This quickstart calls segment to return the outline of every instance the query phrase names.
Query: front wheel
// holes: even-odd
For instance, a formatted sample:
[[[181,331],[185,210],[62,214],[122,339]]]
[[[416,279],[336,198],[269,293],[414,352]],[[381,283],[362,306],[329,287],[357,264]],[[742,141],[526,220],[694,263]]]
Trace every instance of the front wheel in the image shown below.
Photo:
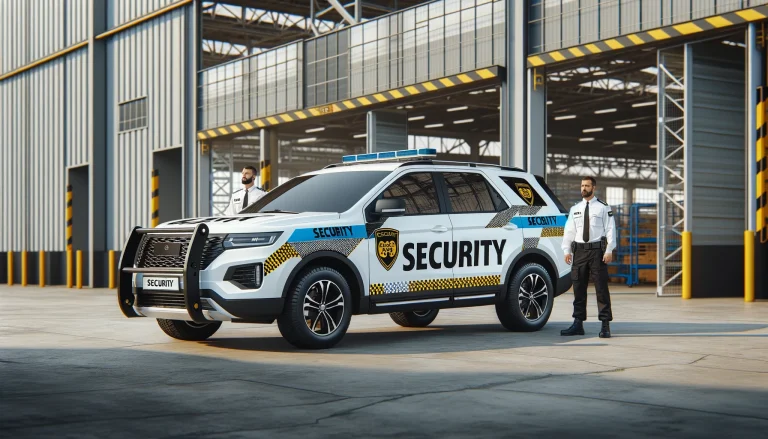
[[[514,275],[510,284],[505,300],[501,303],[496,304],[497,316],[504,327],[511,331],[530,332],[540,330],[547,322],[552,312],[554,296],[554,289],[550,276],[544,267],[535,263],[529,263],[520,268]]]
[[[337,271],[328,267],[316,267],[302,274],[292,291],[288,295],[283,313],[277,319],[279,329],[284,338],[290,343],[299,348],[316,349],[324,349],[332,347],[343,338],[350,324],[352,307],[351,292],[347,280]]]
[[[157,319],[158,324],[163,331],[169,336],[176,339],[187,341],[202,341],[207,339],[213,335],[221,326],[221,322],[199,323],[177,320]]]
[[[405,327],[426,327],[434,321],[438,314],[439,310],[437,309],[432,309],[432,310],[401,312],[394,312],[390,313],[390,316],[393,321],[399,325]]]

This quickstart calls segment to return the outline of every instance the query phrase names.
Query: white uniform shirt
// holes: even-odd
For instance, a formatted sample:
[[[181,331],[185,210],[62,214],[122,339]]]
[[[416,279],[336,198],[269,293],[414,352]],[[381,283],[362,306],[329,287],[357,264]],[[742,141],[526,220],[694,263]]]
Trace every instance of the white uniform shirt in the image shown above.
[[[571,244],[574,240],[578,243],[584,243],[583,234],[584,212],[588,202],[589,204],[589,238],[588,242],[599,242],[604,235],[607,239],[607,243],[606,254],[612,253],[616,246],[615,225],[612,209],[607,204],[595,197],[589,201],[583,200],[572,207],[565,225],[564,236],[562,243],[562,248],[565,254],[571,254]]]
[[[230,202],[224,214],[227,216],[233,216],[243,210],[243,199],[246,188],[244,187],[239,190],[234,192]],[[248,190],[248,206],[254,203],[266,194],[266,192],[254,185]]]

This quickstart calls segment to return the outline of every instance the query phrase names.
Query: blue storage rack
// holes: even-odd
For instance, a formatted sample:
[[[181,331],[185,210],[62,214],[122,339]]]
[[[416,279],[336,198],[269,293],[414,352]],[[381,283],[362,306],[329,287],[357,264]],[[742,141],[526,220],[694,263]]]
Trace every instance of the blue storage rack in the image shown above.
[[[656,269],[656,264],[640,264],[639,257],[640,244],[657,244],[656,223],[645,220],[640,214],[643,209],[657,208],[657,204],[645,203],[637,203],[629,205],[620,205],[614,208],[614,216],[617,232],[617,246],[614,252],[614,261],[610,265],[618,268],[618,272],[609,276],[613,278],[622,278],[629,287],[639,284],[639,271],[643,269]],[[621,242],[626,237],[626,243]],[[649,234],[653,236],[642,236]]]

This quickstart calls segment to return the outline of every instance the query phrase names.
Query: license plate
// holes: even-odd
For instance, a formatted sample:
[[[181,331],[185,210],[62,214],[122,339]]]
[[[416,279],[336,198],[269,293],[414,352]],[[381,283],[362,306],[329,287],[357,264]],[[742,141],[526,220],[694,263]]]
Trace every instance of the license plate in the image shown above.
[[[179,278],[167,278],[147,277],[143,277],[143,289],[148,290],[179,290]]]
[[[180,256],[181,252],[181,243],[155,243],[154,248],[154,255],[171,256]]]

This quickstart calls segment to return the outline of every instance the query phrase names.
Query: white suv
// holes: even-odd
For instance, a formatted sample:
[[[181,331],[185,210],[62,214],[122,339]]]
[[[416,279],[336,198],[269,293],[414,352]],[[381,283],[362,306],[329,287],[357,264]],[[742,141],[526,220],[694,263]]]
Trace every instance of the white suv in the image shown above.
[[[565,265],[561,244],[567,212],[541,178],[516,169],[482,164],[431,161],[436,151],[428,149],[345,156],[341,164],[299,176],[281,185],[236,216],[175,220],[151,229],[135,228],[121,254],[118,295],[122,312],[129,317],[154,317],[169,336],[184,340],[203,340],[215,333],[223,321],[270,324],[276,320],[283,337],[298,348],[329,348],[339,342],[347,331],[353,314],[388,313],[399,326],[423,327],[432,323],[441,308],[474,306],[494,304],[501,323],[512,331],[535,331],[543,327],[550,316],[554,298],[571,288],[570,266]]]

